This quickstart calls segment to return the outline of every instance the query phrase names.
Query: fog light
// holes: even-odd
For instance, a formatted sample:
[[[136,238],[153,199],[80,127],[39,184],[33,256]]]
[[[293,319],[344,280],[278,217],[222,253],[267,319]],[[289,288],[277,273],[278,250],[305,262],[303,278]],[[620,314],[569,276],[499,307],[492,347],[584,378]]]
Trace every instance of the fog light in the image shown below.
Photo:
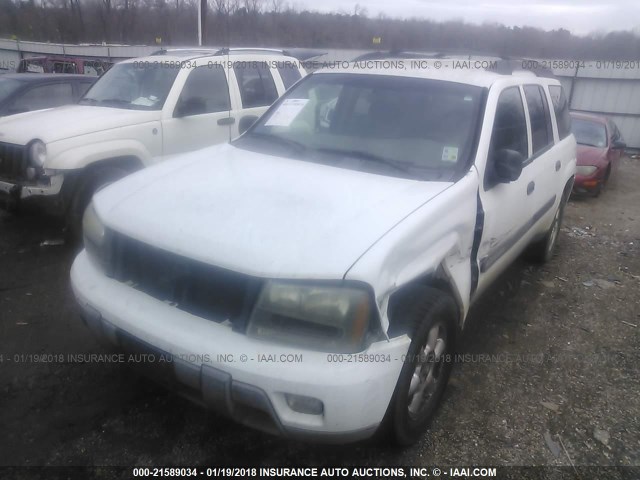
[[[318,399],[310,397],[291,394],[285,394],[285,396],[288,406],[293,410],[300,413],[316,415],[322,415],[324,411],[324,407],[323,402]]]

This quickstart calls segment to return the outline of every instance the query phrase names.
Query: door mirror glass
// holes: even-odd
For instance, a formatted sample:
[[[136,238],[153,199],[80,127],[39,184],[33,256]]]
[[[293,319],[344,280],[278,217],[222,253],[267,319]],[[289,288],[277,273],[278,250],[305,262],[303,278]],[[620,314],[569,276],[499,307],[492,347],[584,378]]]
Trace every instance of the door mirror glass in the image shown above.
[[[505,148],[497,151],[494,156],[493,161],[495,180],[499,183],[509,183],[518,179],[522,172],[524,159],[521,153],[517,151]]]
[[[206,105],[202,98],[195,97],[191,97],[187,99],[180,100],[176,107],[174,111],[174,117],[178,118],[195,115],[202,114],[206,112]]]
[[[626,143],[622,141],[618,140],[613,142],[612,143],[612,149],[616,149],[623,150],[626,148]]]

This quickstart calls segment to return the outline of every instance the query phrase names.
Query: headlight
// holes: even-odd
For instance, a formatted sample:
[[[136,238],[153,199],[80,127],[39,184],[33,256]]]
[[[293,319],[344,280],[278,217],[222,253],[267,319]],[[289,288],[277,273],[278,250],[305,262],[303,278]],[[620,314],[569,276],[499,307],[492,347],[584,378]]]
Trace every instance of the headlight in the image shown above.
[[[86,209],[84,214],[82,223],[84,243],[85,247],[89,256],[93,258],[105,269],[109,266],[109,261],[106,229],[96,213],[94,206],[92,201]]]
[[[247,335],[322,351],[333,352],[353,352],[362,351],[366,346],[372,312],[370,295],[365,289],[349,286],[335,286],[311,285],[270,281],[264,286],[250,319],[247,331]]]
[[[584,176],[588,176],[592,174],[597,170],[597,166],[577,166],[576,169],[576,173],[579,175]]]
[[[35,167],[41,167],[44,165],[46,158],[46,147],[44,143],[40,140],[36,140],[31,143],[29,150],[29,156],[30,164]]]

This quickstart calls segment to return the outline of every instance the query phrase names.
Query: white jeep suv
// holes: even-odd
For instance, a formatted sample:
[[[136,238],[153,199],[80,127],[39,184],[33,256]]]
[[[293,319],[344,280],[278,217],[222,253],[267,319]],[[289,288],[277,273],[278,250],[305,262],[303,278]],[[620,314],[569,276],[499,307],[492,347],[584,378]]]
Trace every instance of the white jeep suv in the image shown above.
[[[281,51],[261,49],[185,50],[162,50],[156,55],[123,61],[104,74],[76,105],[18,115],[0,122],[0,203],[9,208],[32,205],[49,213],[66,216],[70,227],[79,227],[84,210],[94,192],[101,186],[136,170],[182,153],[231,140],[256,119],[289,87],[306,74],[297,60]]]
[[[208,148],[132,175],[98,192],[83,219],[86,249],[75,258],[70,278],[85,321],[96,333],[123,348],[153,353],[158,371],[180,392],[255,428],[284,435],[343,441],[367,437],[383,427],[401,444],[413,443],[425,429],[443,393],[452,364],[455,343],[471,305],[504,268],[525,250],[538,261],[549,260],[557,240],[564,206],[573,185],[577,149],[560,83],[525,71],[506,75],[483,71],[412,69],[406,65],[383,69],[319,70],[297,83],[242,136],[230,144]]]

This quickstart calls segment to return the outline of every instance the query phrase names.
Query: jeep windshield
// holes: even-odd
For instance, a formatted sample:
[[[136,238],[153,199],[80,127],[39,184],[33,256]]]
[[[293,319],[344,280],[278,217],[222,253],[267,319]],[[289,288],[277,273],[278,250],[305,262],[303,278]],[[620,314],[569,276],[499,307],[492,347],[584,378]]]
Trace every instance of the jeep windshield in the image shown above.
[[[122,63],[114,66],[98,80],[79,102],[83,105],[94,105],[118,108],[144,110],[161,110],[179,70],[175,68],[168,68],[160,64],[137,62],[133,63]]]
[[[339,73],[313,74],[299,83],[258,120],[247,133],[234,142],[237,147],[372,173],[424,180],[450,181],[468,165],[474,150],[474,139],[481,110],[482,88],[450,82],[397,76]]]

